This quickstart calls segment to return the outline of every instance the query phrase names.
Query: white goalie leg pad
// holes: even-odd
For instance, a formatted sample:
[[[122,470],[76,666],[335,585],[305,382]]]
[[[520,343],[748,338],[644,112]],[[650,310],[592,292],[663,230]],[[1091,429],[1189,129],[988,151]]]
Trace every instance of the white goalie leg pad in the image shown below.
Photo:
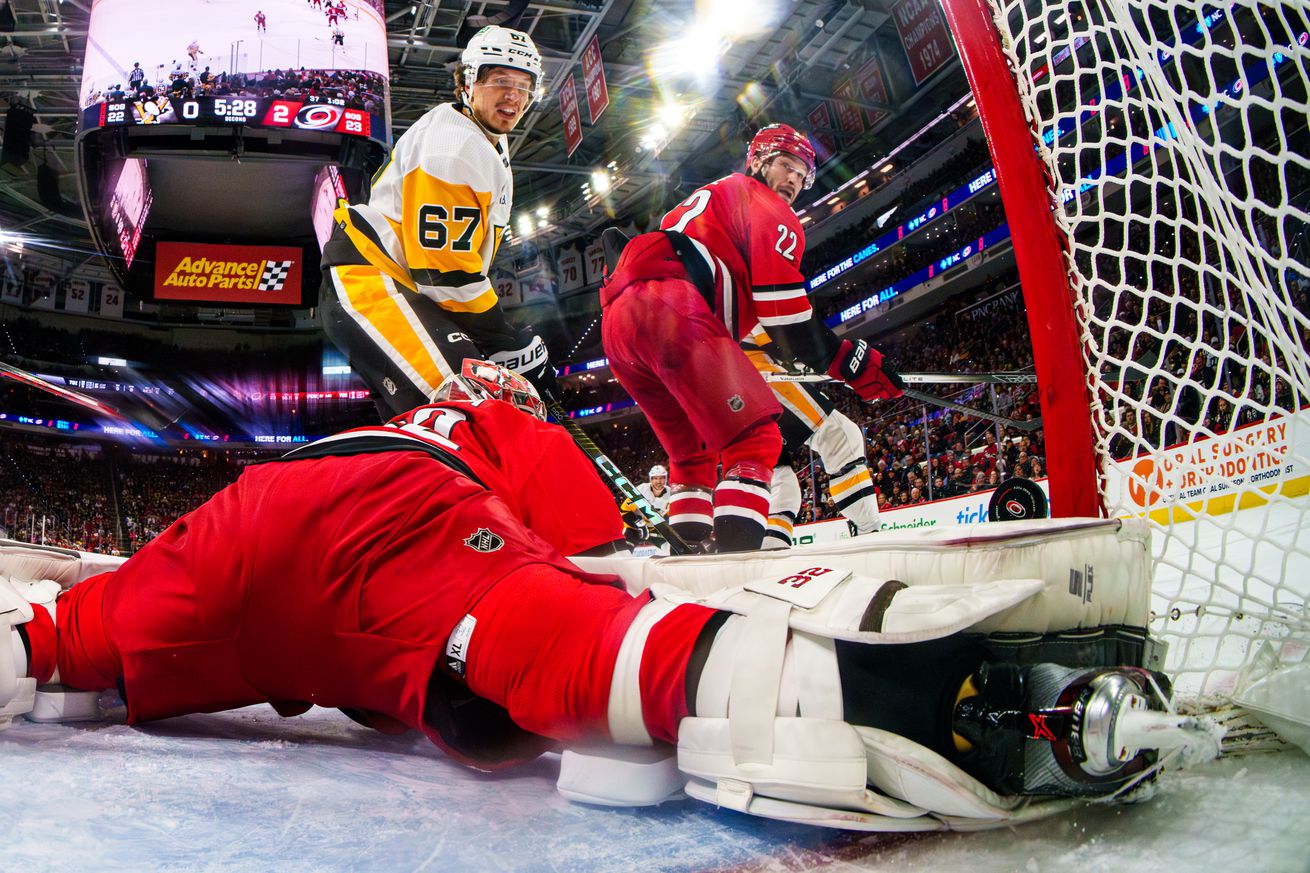
[[[775,563],[772,575],[701,596],[673,586],[655,584],[651,590],[658,600],[679,603],[694,603],[743,615],[759,609],[777,609],[770,603],[784,603],[788,626],[795,630],[832,638],[875,644],[902,644],[942,638],[964,630],[1043,591],[1044,585],[1041,579],[1001,579],[973,584],[908,586],[898,581],[856,575],[844,569],[791,561]]]
[[[831,579],[811,568],[761,585],[766,594],[746,586],[711,600],[737,614],[727,620],[710,650],[697,689],[695,715],[679,724],[678,767],[692,779],[686,790],[690,796],[756,815],[871,830],[930,830],[942,827],[939,816],[992,820],[1007,818],[1011,804],[935,753],[894,735],[845,723],[834,638],[875,643],[933,639],[962,628],[1041,589],[1036,580],[1017,580],[1011,584],[928,589],[945,597],[921,596],[905,586],[834,571]],[[889,632],[861,629],[870,620],[891,628]],[[815,580],[824,580],[813,590],[799,594]]]
[[[16,627],[32,620],[37,608],[48,608],[53,616],[54,601],[60,590],[58,583],[51,581],[30,582],[13,580],[0,575],[0,728],[8,726],[14,716],[27,714],[32,710],[36,693],[37,679],[27,677],[28,666],[25,648]]]
[[[683,797],[683,776],[678,770],[674,748],[660,744],[649,747],[627,746],[586,747],[566,749],[562,754],[557,789],[561,795],[572,801],[594,805],[628,807],[648,806]]]
[[[16,581],[54,580],[63,590],[91,576],[116,569],[126,560],[120,557],[82,552],[56,547],[24,543],[10,540],[0,540],[0,574]]]

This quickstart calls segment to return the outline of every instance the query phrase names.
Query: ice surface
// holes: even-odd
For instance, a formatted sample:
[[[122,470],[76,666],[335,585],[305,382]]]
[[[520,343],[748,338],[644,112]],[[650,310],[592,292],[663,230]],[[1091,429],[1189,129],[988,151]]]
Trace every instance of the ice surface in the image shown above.
[[[1230,758],[1166,776],[1156,799],[1136,806],[1088,808],[1011,830],[967,834],[863,835],[764,821],[688,800],[644,810],[612,810],[570,804],[553,790],[559,759],[551,755],[511,772],[486,776],[453,763],[417,734],[389,738],[358,726],[336,712],[319,710],[284,720],[266,706],[220,714],[187,716],[132,728],[121,724],[45,725],[19,721],[0,735],[0,871],[183,870],[319,871],[324,870],[453,871],[744,871],[851,870],[1121,873],[1132,871],[1310,871],[1310,758],[1298,751]]]

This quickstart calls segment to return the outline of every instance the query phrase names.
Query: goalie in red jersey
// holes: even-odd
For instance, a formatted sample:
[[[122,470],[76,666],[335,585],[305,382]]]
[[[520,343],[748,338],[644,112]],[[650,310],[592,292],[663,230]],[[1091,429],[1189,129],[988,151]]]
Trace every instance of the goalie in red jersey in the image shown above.
[[[769,514],[769,484],[783,444],[776,420],[782,407],[738,344],[762,328],[774,340],[782,356],[844,381],[865,400],[899,397],[904,385],[866,342],[840,340],[813,314],[799,268],[805,246],[804,232],[790,205],[815,176],[815,153],[808,139],[787,125],[775,124],[758,131],[748,148],[746,174],[735,173],[698,189],[663,218],[660,230],[630,240],[601,293],[603,344],[613,372],[638,404],[670,458],[670,522],[686,541],[702,541],[712,534],[721,552],[759,549]]]
[[[540,420],[541,402],[527,381],[494,364],[468,362],[439,392],[439,399],[379,426],[348,431],[254,467],[111,572],[97,572],[86,555],[27,544],[0,542],[0,728],[18,714],[48,720],[98,718],[97,692],[118,687],[131,723],[268,702],[285,716],[331,706],[380,731],[418,730],[463,763],[489,770],[532,758],[561,743],[585,746],[560,775],[562,793],[611,806],[658,803],[681,793],[763,816],[873,830],[942,829],[944,815],[1001,825],[1030,811],[993,793],[1107,795],[1143,773],[1151,757],[1116,742],[1112,720],[1123,706],[1143,707],[1153,680],[1144,670],[991,663],[977,636],[959,632],[1042,592],[1042,579],[1008,579],[915,587],[827,567],[785,570],[787,577],[695,596],[656,590],[630,595],[613,577],[586,573],[564,554],[603,548],[622,534],[618,513],[590,464],[559,429]],[[1060,715],[1074,703],[1092,715],[1081,721]]]

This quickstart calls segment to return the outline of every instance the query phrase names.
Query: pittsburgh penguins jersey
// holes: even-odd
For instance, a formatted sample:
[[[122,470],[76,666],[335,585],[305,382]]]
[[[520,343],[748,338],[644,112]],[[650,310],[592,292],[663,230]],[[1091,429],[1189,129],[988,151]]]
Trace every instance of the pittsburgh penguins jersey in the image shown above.
[[[526,527],[568,556],[623,538],[623,523],[616,504],[591,463],[563,428],[539,420],[505,402],[493,400],[451,400],[420,406],[382,425],[357,428],[318,440],[282,456],[284,460],[393,451],[424,451],[496,494]]]
[[[488,141],[481,127],[452,103],[432,108],[396,141],[390,160],[374,179],[369,203],[340,207],[333,216],[359,256],[404,288],[426,296],[448,312],[482,313],[497,305],[497,296],[487,276],[512,209],[513,185],[505,137],[501,135],[495,145]],[[324,251],[324,266],[332,266],[352,260],[330,245]]]

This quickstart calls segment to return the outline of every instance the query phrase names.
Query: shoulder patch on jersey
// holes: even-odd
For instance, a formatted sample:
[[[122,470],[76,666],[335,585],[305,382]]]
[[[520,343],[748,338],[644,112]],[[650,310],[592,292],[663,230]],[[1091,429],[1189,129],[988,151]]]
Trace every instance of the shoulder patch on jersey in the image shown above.
[[[504,546],[504,540],[498,535],[485,528],[480,528],[463,541],[465,545],[478,552],[487,553],[496,551]]]

